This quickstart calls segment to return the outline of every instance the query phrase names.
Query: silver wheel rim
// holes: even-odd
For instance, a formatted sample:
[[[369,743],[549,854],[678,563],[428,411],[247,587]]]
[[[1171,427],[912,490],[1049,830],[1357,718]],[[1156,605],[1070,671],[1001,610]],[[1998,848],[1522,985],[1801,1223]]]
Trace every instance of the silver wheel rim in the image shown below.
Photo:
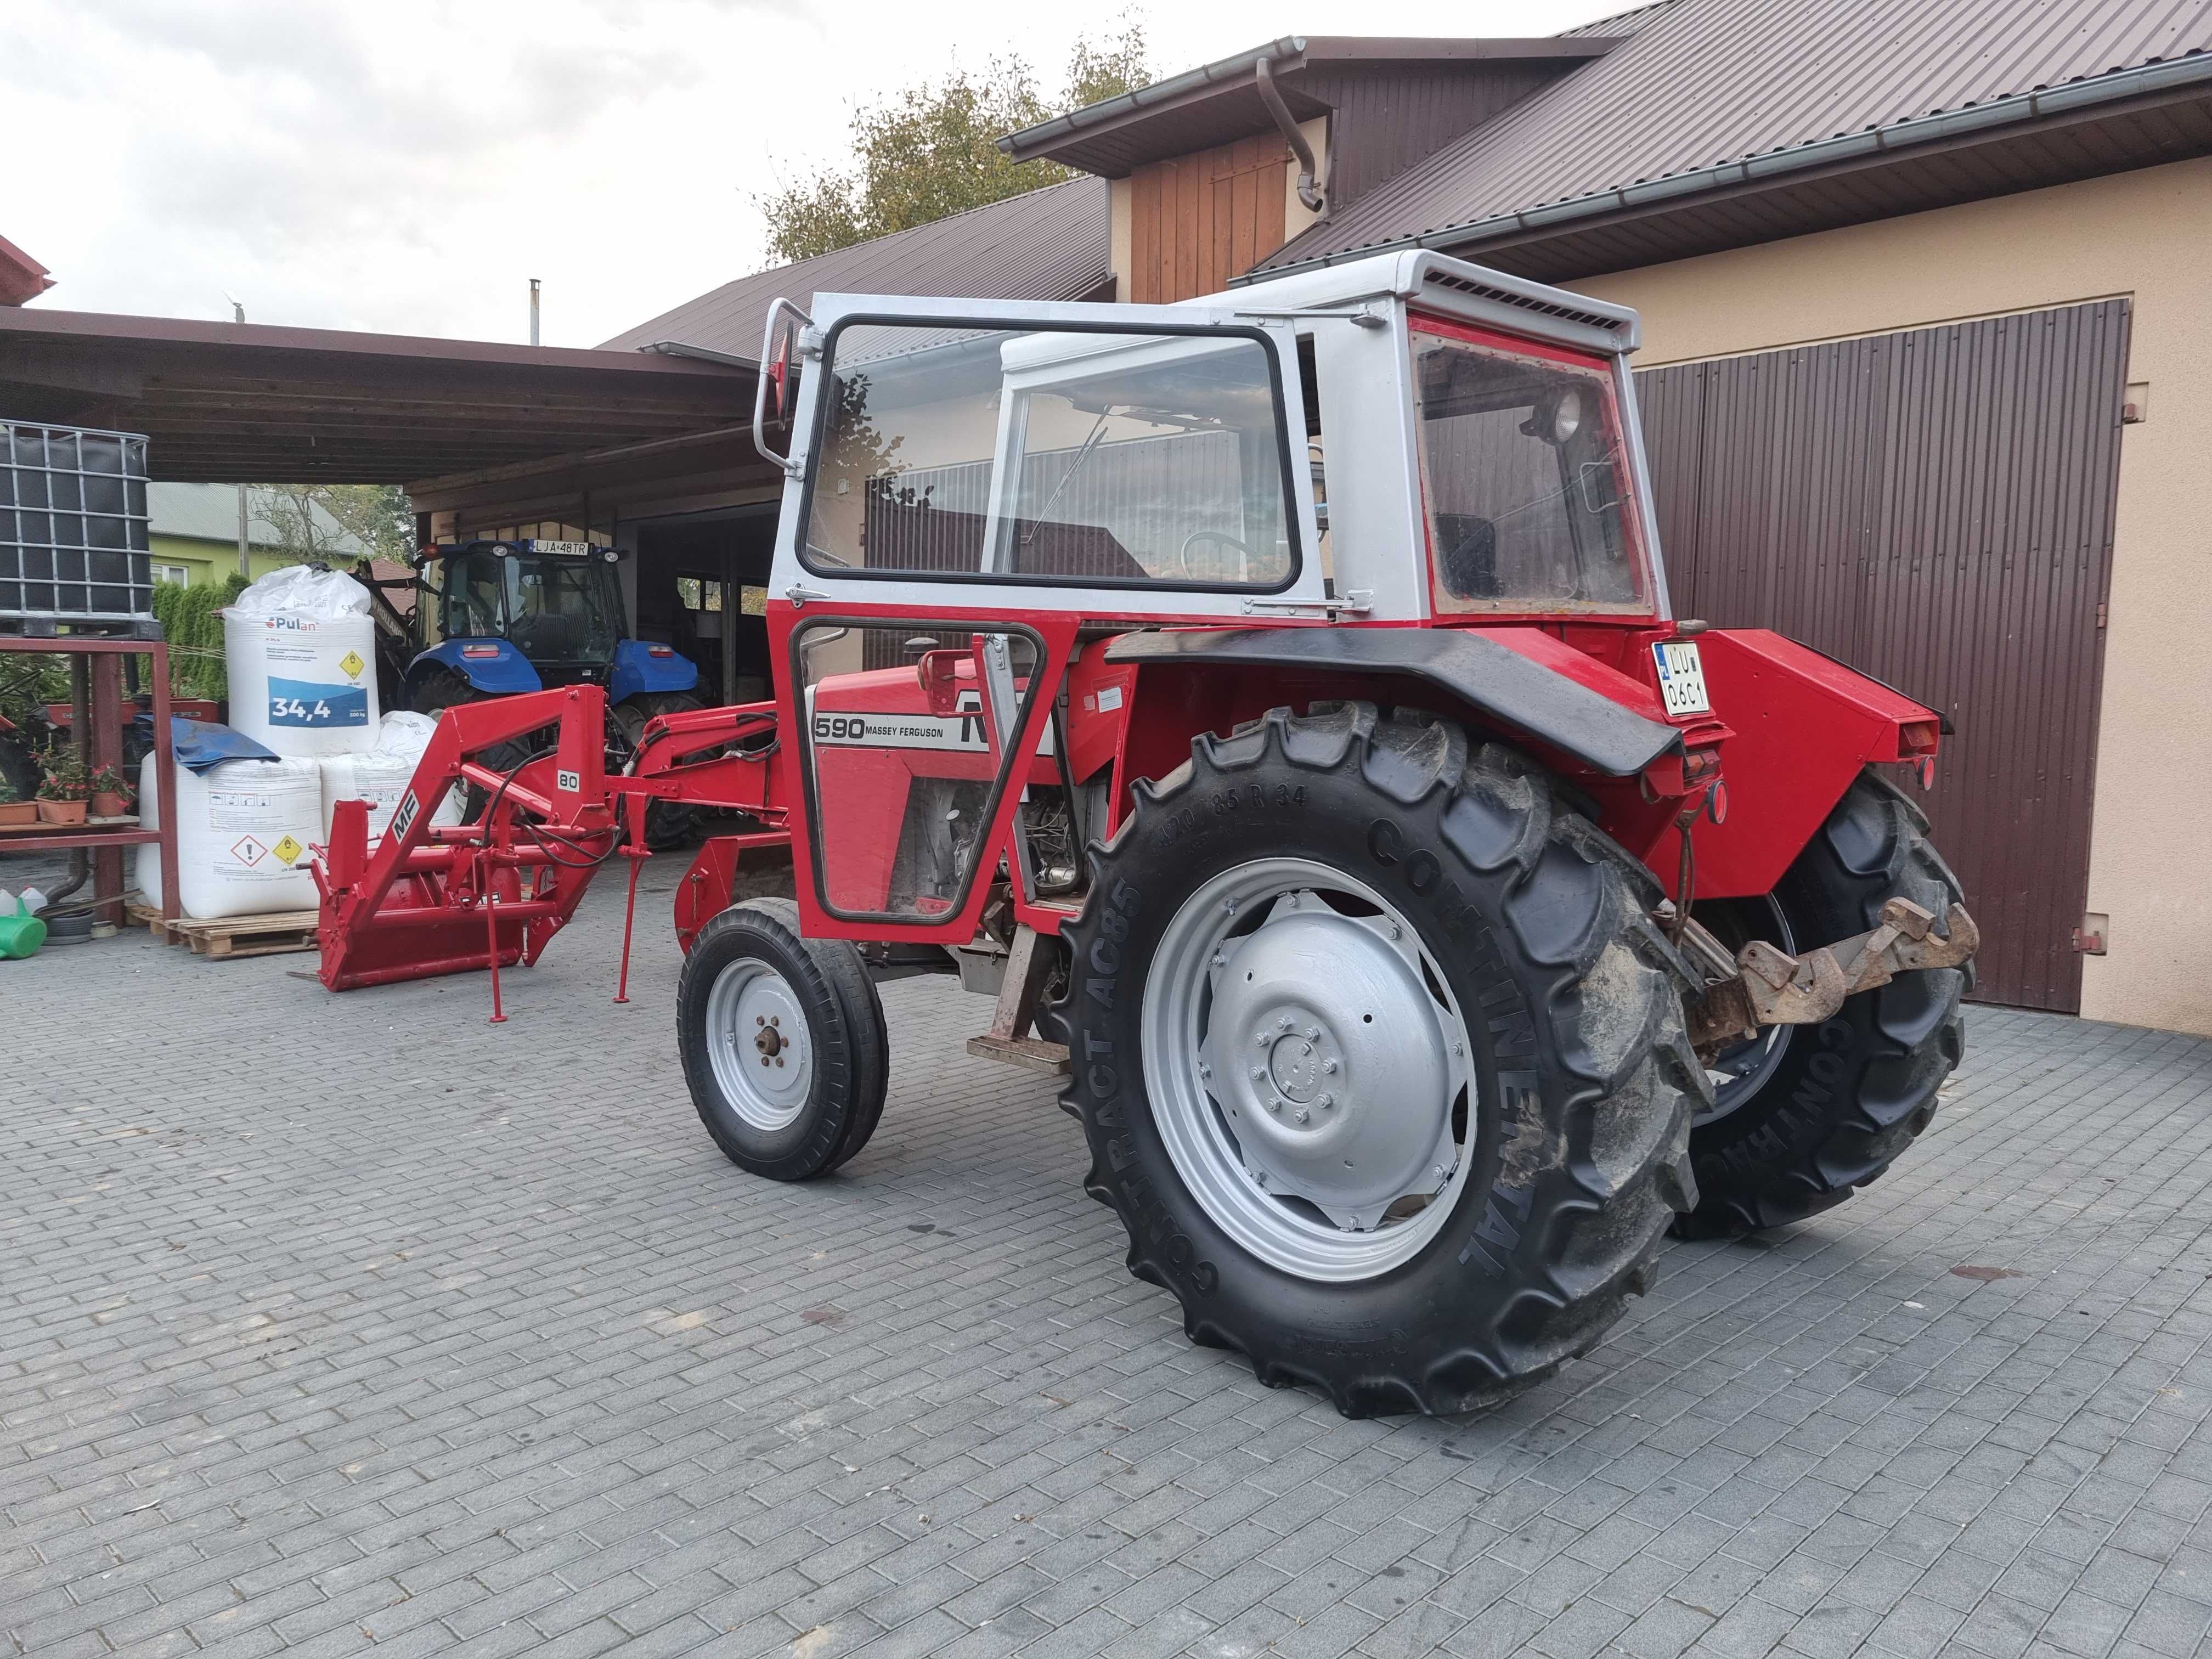
[[[1217,1224],[1249,1254],[1303,1279],[1346,1283],[1384,1274],[1417,1256],[1440,1232],[1466,1184],[1477,1116],[1466,1026],[1439,963],[1404,916],[1366,885],[1313,860],[1277,857],[1242,865],[1204,883],[1168,923],[1146,979],[1140,1025],[1145,1080],[1156,1124],[1183,1182]],[[1468,1096],[1464,1130],[1455,1130],[1455,1106]]]
[[[733,1111],[749,1127],[770,1133],[787,1128],[799,1116],[810,1097],[815,1045],[803,1007],[786,979],[758,958],[739,957],[721,969],[709,993],[705,1021],[708,1052],[718,1085]]]
[[[1784,1024],[1767,1027],[1758,1036],[1721,1051],[1705,1068],[1713,1089],[1713,1105],[1692,1116],[1692,1127],[1701,1127],[1719,1121],[1741,1107],[1759,1091],[1780,1063],[1797,1027]],[[1760,920],[1765,926],[1755,933],[1788,952],[1795,953],[1794,931],[1771,893],[1761,899],[1744,901],[1745,905],[1764,907]]]

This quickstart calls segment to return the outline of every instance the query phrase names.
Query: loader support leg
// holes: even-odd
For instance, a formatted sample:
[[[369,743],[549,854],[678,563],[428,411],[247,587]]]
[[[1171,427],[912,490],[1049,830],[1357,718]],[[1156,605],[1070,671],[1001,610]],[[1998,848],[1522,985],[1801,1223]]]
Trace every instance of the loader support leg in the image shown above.
[[[613,1000],[617,1005],[628,1004],[627,977],[629,964],[635,902],[641,864],[650,854],[639,847],[624,847],[623,854],[630,861],[617,990]]]
[[[495,1024],[507,1022],[501,1006],[500,981],[500,949],[497,928],[495,894],[490,891],[488,870],[483,906],[487,919],[488,955],[493,1009],[489,1023]]]

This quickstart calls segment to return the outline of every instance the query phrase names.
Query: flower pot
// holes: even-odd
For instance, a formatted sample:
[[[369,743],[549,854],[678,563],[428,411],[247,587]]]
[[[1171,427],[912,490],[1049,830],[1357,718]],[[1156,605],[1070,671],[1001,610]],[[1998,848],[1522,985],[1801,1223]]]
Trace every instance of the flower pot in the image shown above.
[[[38,805],[35,800],[14,802],[0,802],[0,827],[18,826],[33,823],[39,821]]]
[[[94,793],[90,800],[90,816],[99,818],[110,818],[125,816],[130,811],[130,798],[120,792],[102,792]]]
[[[53,825],[82,825],[87,818],[88,803],[83,800],[61,801],[41,799],[35,803],[40,823]]]

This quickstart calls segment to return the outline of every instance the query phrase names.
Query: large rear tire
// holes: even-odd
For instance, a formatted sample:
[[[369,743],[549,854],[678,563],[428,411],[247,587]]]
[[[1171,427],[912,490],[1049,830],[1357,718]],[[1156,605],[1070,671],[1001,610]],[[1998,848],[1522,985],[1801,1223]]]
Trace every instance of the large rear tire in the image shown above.
[[[702,1122],[726,1157],[754,1174],[784,1181],[803,1181],[832,1171],[862,1150],[880,1121],[887,1086],[888,1040],[880,1002],[856,948],[848,941],[807,940],[800,933],[797,906],[787,898],[757,898],[725,910],[704,928],[683,966],[678,1003],[679,1047],[688,1085]]]
[[[707,705],[691,692],[638,695],[617,706],[612,713],[634,754],[649,721],[660,714],[703,708]],[[702,816],[697,809],[678,802],[654,800],[647,804],[645,828],[647,847],[655,852],[673,850],[684,846],[698,826]]]
[[[1680,964],[1647,915],[1659,896],[1648,872],[1559,800],[1547,776],[1497,746],[1472,754],[1463,730],[1425,714],[1348,704],[1273,712],[1224,739],[1200,736],[1188,762],[1158,787],[1139,784],[1133,811],[1109,847],[1092,847],[1092,893],[1068,935],[1071,978],[1048,1019],[1073,1054],[1064,1106],[1083,1123],[1093,1157],[1086,1188],[1124,1220],[1131,1271],[1178,1297],[1193,1340],[1243,1352],[1263,1383],[1316,1386],[1346,1414],[1460,1412],[1516,1394],[1595,1345],[1649,1278],[1670,1213],[1694,1201],[1685,1144],[1692,1108],[1705,1087],[1681,1022]]]
[[[1681,1237],[1712,1237],[1778,1227],[1826,1210],[1881,1175],[1932,1120],[1940,1087],[1963,1054],[1962,995],[1972,985],[1972,965],[1911,972],[1846,1000],[1836,1016],[1817,1027],[1778,1027],[1716,1061],[1714,1105],[1694,1123],[1690,1141],[1701,1201],[1675,1224]],[[1900,896],[1942,917],[1962,896],[1959,883],[1929,840],[1927,820],[1916,804],[1887,780],[1869,770],[1857,780],[1769,897],[1722,908],[1708,922],[1733,946],[1741,933],[1798,950],[1851,936],[1877,927],[1884,902]]]

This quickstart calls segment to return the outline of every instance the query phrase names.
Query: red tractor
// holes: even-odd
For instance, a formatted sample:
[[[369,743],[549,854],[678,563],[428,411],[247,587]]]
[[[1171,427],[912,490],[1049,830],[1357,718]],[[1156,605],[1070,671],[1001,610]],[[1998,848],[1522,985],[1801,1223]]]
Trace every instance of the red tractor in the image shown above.
[[[877,981],[943,971],[998,999],[978,1051],[1057,1073],[1092,1152],[1087,1188],[1126,1224],[1131,1270],[1178,1297],[1193,1339],[1242,1351],[1267,1383],[1311,1383],[1347,1413],[1456,1412],[1515,1393],[1593,1346],[1648,1279],[1660,1237],[1771,1228],[1815,1214],[1879,1176],[1927,1124],[1960,1046],[1976,931],[1903,781],[1929,777],[1941,728],[1930,709],[1772,632],[1711,630],[1671,616],[1633,404],[1632,312],[1425,252],[1353,263],[1167,307],[825,296],[771,315],[755,440],[787,476],[769,611],[775,701],[656,720],[625,776],[602,776],[596,687],[449,710],[414,793],[374,850],[343,808],[325,860],[324,980],[332,987],[535,960],[600,860],[642,854],[641,806],[657,799],[745,811],[759,830],[708,842],[680,890],[678,1041],[696,1109],[721,1150],[756,1175],[799,1181],[834,1170],[867,1143],[884,1102],[888,1047]],[[730,902],[739,857],[787,837],[797,897]],[[557,720],[558,749],[502,770],[470,757]],[[433,828],[434,797],[459,783],[488,792],[481,825]]]

